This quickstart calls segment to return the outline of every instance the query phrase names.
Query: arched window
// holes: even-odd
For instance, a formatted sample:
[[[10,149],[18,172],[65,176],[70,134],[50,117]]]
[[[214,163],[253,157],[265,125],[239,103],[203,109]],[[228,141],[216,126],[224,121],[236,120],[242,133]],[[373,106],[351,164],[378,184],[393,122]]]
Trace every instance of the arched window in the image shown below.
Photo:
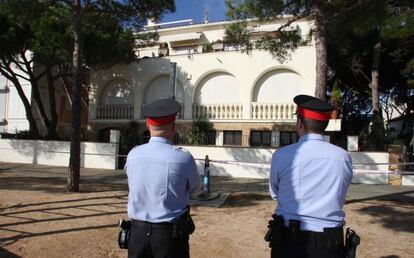
[[[103,90],[101,94],[101,100],[100,98],[101,105],[133,105],[134,101],[134,93],[132,88],[126,80],[115,80],[108,84]]]
[[[254,88],[252,99],[253,102],[270,103],[286,103],[293,102],[294,97],[299,94],[307,94],[307,89],[303,84],[300,75],[292,71],[285,69],[279,69],[268,72],[259,79]]]
[[[144,96],[144,104],[148,104],[156,100],[170,97],[170,77],[168,76],[160,76],[149,83],[149,84],[146,88]],[[180,82],[178,80],[176,83],[176,89],[175,94],[176,100],[180,103],[184,103],[184,93],[183,88]]]
[[[221,72],[216,72],[209,75],[203,79],[197,88],[194,102],[198,104],[207,104],[230,103],[240,103],[242,102],[240,89],[237,81],[235,77],[229,73]]]

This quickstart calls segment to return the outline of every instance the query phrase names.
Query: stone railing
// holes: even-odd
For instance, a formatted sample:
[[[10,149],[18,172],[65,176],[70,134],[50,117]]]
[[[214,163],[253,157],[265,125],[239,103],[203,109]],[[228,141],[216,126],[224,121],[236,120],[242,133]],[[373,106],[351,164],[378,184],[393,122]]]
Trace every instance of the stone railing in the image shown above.
[[[293,103],[278,104],[264,103],[252,103],[252,119],[261,119],[265,120],[269,119],[273,120],[277,120],[296,119],[296,105]]]
[[[105,105],[103,106],[97,106],[96,109],[96,119],[133,119],[134,115],[134,105]]]
[[[242,104],[203,104],[205,105],[199,104],[193,104],[193,111],[192,115],[193,119],[242,119],[242,112],[243,108]]]

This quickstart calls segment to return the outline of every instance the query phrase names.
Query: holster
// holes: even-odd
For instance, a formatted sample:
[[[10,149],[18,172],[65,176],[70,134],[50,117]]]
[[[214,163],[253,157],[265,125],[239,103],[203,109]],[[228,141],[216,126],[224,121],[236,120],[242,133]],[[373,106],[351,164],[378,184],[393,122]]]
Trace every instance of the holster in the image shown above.
[[[123,220],[123,219],[118,222],[118,225],[121,229],[118,236],[118,244],[121,249],[127,249],[130,237],[131,231],[131,221],[129,220]]]
[[[190,208],[191,207],[187,206],[185,213],[177,219],[173,221],[173,225],[172,236],[174,238],[182,238],[186,237],[191,234],[195,231],[195,225],[190,214]]]
[[[268,230],[264,238],[266,240],[265,241],[269,242],[269,247],[273,248],[272,249],[272,253],[274,252],[278,252],[280,251],[282,246],[283,232],[284,220],[282,216],[279,216],[273,213],[272,217],[273,219],[268,222]]]
[[[355,258],[356,256],[356,251],[357,247],[360,243],[360,238],[356,233],[355,231],[349,228],[347,228],[345,238],[345,250],[346,258]]]

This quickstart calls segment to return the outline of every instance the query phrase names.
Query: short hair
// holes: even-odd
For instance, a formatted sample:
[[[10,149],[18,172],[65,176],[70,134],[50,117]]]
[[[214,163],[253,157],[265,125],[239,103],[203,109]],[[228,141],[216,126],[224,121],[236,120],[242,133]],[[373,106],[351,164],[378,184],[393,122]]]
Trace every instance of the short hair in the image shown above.
[[[298,115],[298,119],[300,119],[305,128],[306,131],[309,132],[320,134],[323,134],[326,129],[328,125],[329,121],[321,121],[310,119],[304,118],[300,115]]]
[[[153,125],[149,125],[149,128],[154,131],[160,132],[161,131],[166,131],[170,130],[172,125],[174,124],[172,123],[165,125],[156,125],[158,126]]]

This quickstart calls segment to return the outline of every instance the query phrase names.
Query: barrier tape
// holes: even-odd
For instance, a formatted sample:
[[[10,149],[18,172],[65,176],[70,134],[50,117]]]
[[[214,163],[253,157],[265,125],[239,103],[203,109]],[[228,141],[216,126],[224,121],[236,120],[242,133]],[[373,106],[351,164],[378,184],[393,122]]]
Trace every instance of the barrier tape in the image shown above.
[[[360,169],[354,168],[353,171],[354,174],[381,174],[386,175],[390,174],[399,175],[414,175],[414,171],[384,170],[361,169]],[[259,163],[247,162],[233,161],[219,160],[215,160],[209,159],[210,163],[215,163],[233,165],[237,165],[256,168],[270,169],[270,164]],[[353,165],[414,165],[413,161],[407,163],[358,163]],[[194,159],[197,161],[204,161],[204,159]]]

